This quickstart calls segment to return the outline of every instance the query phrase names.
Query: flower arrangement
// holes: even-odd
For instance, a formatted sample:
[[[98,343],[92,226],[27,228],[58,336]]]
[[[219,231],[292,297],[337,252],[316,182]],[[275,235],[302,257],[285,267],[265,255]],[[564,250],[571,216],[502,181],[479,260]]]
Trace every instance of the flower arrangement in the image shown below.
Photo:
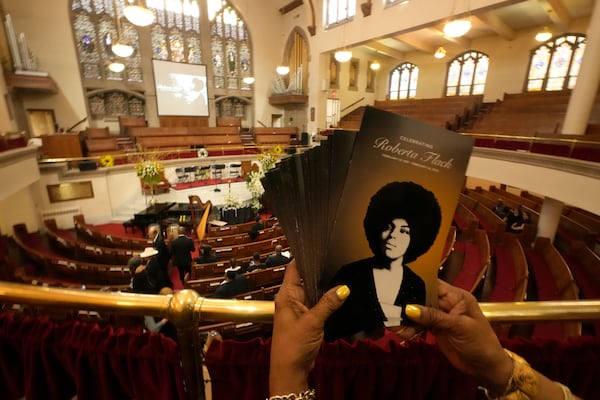
[[[114,166],[114,158],[112,155],[108,154],[100,157],[99,161],[101,166],[104,167],[110,167]]]
[[[258,160],[260,167],[258,170],[251,170],[246,177],[247,187],[251,195],[250,206],[257,211],[262,207],[261,200],[264,190],[261,181],[267,171],[274,168],[279,158],[279,155],[283,153],[283,148],[280,144],[270,150],[264,151],[258,156]]]
[[[162,172],[164,168],[163,165],[156,160],[143,160],[135,166],[137,175],[144,183],[153,186],[160,183],[160,172]]]

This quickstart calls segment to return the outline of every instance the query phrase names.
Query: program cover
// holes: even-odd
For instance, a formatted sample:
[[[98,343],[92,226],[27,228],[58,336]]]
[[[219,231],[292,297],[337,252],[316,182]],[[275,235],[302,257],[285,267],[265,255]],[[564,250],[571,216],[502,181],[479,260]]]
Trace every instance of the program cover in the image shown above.
[[[453,132],[371,107],[367,107],[357,136],[331,233],[320,283],[321,292],[338,284],[347,284],[352,291],[343,307],[330,318],[326,327],[326,339],[332,339],[367,334],[411,322],[404,316],[404,305],[412,303],[437,306],[437,275],[448,231],[451,224],[473,145],[472,139]]]

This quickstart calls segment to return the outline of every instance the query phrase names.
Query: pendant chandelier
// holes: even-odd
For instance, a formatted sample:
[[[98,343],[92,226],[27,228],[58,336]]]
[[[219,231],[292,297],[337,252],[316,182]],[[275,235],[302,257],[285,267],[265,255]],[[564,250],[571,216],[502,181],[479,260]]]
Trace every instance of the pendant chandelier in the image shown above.
[[[146,7],[139,0],[134,2],[128,1],[129,4],[124,7],[123,13],[126,18],[133,24],[137,26],[147,26],[153,23],[155,19],[155,16],[153,11]]]

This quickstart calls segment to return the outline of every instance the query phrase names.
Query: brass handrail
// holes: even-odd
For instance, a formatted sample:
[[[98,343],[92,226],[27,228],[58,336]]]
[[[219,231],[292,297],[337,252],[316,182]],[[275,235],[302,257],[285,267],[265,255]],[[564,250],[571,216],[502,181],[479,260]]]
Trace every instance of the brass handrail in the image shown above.
[[[113,292],[106,292],[43,287],[9,282],[0,282],[0,303],[38,305],[49,306],[59,308],[84,309],[137,316],[149,315],[166,317],[176,325],[179,341],[179,348],[186,387],[189,399],[204,399],[204,387],[201,364],[196,357],[201,346],[196,330],[199,321],[258,322],[272,323],[274,311],[274,301],[210,299],[199,296],[195,291],[187,289],[168,296]],[[495,323],[506,322],[580,321],[600,320],[600,300],[582,300],[580,301],[547,301],[488,303],[480,303],[480,307],[488,320]]]

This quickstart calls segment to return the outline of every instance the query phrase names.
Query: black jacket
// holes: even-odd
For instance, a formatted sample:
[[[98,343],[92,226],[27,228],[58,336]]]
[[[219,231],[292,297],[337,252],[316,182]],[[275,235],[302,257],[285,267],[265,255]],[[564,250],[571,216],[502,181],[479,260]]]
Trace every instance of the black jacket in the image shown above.
[[[373,268],[388,268],[375,260],[375,257],[354,262],[344,266],[336,273],[329,287],[345,284],[350,288],[350,294],[341,308],[336,311],[328,320],[325,327],[325,339],[330,340],[351,336],[361,331],[370,332],[384,327],[385,315],[379,303],[377,296],[373,272]],[[424,305],[426,300],[426,290],[424,281],[407,266],[403,266],[404,270],[403,279],[397,294],[394,304],[403,307],[402,316],[403,321],[408,321],[403,308],[407,304],[419,304]]]

